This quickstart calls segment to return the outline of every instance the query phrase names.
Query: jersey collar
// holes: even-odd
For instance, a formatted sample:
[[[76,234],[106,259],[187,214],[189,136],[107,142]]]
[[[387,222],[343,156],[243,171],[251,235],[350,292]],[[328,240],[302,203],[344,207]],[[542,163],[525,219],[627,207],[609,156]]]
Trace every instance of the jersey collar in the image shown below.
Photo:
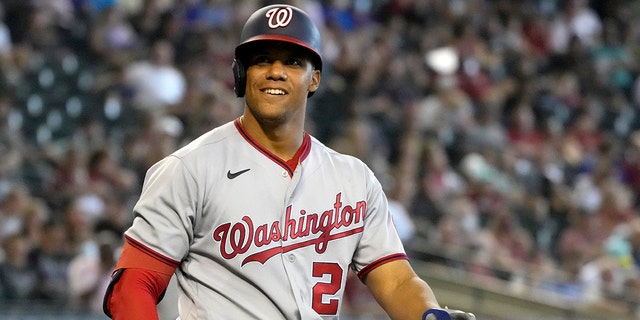
[[[246,132],[239,118],[234,120],[234,124],[238,131],[245,140],[257,150],[279,165],[287,171],[290,177],[292,177],[297,165],[306,159],[310,152],[311,146],[311,137],[305,130],[302,144],[291,159],[287,160],[282,159],[268,150],[261,145]]]

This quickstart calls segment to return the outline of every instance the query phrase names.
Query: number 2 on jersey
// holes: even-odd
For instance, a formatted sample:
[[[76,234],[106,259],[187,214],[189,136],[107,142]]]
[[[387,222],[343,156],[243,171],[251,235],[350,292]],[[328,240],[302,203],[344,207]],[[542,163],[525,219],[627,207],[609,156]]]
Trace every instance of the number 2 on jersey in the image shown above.
[[[329,282],[319,282],[314,285],[313,290],[312,308],[320,314],[331,315],[335,315],[338,311],[339,301],[337,298],[328,300],[327,302],[323,302],[323,295],[335,295],[340,290],[343,274],[343,270],[338,263],[314,262],[313,265],[313,277],[324,277],[324,275],[329,275]]]

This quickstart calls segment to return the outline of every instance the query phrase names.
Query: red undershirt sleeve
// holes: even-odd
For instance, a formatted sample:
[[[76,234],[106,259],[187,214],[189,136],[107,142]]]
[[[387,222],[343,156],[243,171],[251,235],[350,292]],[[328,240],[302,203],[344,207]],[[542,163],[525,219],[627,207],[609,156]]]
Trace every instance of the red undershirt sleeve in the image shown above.
[[[105,294],[104,309],[105,313],[113,319],[150,319],[157,320],[158,316],[156,306],[163,295],[175,270],[176,265],[169,265],[126,241],[121,256],[116,266],[110,288]]]

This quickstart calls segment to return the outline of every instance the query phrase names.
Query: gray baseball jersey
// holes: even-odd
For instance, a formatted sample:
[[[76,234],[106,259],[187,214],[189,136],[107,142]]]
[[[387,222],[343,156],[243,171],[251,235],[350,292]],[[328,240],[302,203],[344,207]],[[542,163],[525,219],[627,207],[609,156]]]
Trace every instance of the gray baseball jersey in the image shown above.
[[[393,223],[381,186],[370,169],[358,159],[337,153],[310,136],[305,134],[307,145],[294,172],[281,160],[252,140],[235,120],[205,134],[156,164],[148,171],[140,198],[134,209],[135,220],[125,234],[130,243],[178,267],[176,271],[180,294],[178,306],[180,319],[334,319],[339,315],[348,272],[350,267],[361,277],[377,266],[396,259],[407,259]]]

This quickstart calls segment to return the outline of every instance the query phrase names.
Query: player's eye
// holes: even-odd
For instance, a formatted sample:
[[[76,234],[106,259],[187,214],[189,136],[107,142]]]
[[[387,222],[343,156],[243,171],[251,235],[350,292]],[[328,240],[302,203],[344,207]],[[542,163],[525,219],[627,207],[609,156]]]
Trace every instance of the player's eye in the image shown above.
[[[265,64],[270,62],[271,61],[269,57],[266,55],[257,55],[259,56],[254,56],[251,62],[253,63],[251,64]]]
[[[304,65],[304,60],[301,58],[296,57],[292,57],[292,58],[287,59],[286,64],[288,65],[300,67]]]

